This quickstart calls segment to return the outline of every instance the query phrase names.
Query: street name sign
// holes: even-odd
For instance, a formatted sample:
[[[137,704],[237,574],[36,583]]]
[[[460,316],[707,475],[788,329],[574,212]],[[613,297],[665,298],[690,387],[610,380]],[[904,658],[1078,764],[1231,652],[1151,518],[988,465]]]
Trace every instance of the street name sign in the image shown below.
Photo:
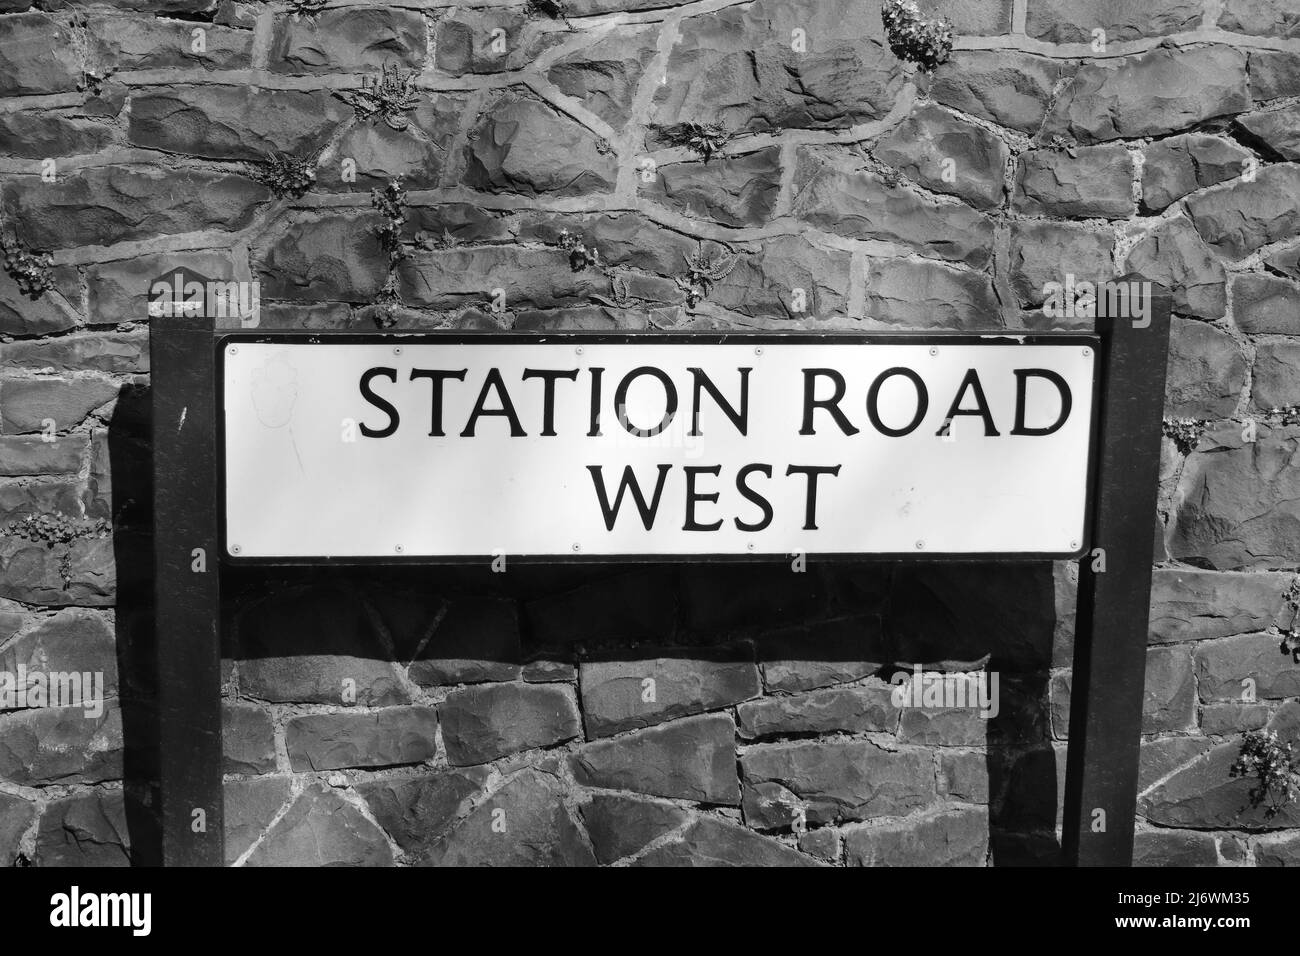
[[[678,558],[788,555],[922,557],[1071,557],[1085,547],[1097,396],[1097,339],[1087,335],[501,335],[262,335],[242,332],[218,342],[225,555],[237,560],[412,559],[456,561],[502,555],[547,559]]]

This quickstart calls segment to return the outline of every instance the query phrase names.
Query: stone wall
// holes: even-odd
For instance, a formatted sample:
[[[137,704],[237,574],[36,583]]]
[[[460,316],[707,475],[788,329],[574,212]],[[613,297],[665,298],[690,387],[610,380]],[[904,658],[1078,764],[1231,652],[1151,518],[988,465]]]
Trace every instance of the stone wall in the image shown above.
[[[1043,314],[1044,283],[1140,270],[1176,294],[1145,709],[1137,863],[1259,866],[1300,861],[1300,807],[1268,817],[1228,773],[1246,730],[1268,727],[1293,740],[1300,725],[1300,663],[1281,647],[1300,546],[1300,10],[1292,0],[952,0],[935,4],[957,34],[952,59],[929,73],[891,53],[876,0],[576,0],[368,3],[237,3],[208,0],[0,0],[0,204],[7,255],[0,300],[0,669],[99,671],[110,703],[93,719],[77,707],[0,712],[0,857],[6,863],[119,865],[153,859],[153,645],[149,617],[148,282],[175,269],[262,283],[262,329],[1011,329],[1088,326]],[[1071,678],[1073,587],[1069,566],[942,567],[770,565],[231,574],[225,675],[227,848],[231,863],[1011,864],[1055,859]],[[913,663],[960,669],[980,660],[1001,676],[1000,715],[893,708],[887,678]]]

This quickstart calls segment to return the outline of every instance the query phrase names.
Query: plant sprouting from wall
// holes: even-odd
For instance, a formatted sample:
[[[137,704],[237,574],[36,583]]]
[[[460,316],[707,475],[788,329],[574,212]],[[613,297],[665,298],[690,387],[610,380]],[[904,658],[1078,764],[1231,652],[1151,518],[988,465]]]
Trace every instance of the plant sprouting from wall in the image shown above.
[[[392,130],[405,131],[409,125],[405,114],[419,106],[419,95],[414,83],[419,72],[414,70],[404,73],[394,64],[391,70],[385,66],[378,75],[363,78],[361,89],[335,91],[338,97],[353,107],[358,117],[364,119],[382,119]]]
[[[397,313],[403,302],[397,283],[396,272],[390,272],[383,287],[374,299],[373,319],[378,328],[391,328],[397,324]]]
[[[731,138],[732,134],[720,123],[701,124],[694,122],[682,122],[669,125],[651,124],[651,128],[671,146],[688,148],[703,157],[706,162],[714,155],[720,151]]]
[[[77,540],[107,537],[112,531],[108,521],[102,518],[92,519],[75,517],[56,512],[43,514],[30,514],[0,526],[0,537],[16,538],[43,544],[49,549],[59,544],[69,544]],[[66,587],[72,582],[71,552],[66,552],[59,558],[59,573]]]
[[[34,300],[39,299],[42,294],[55,286],[51,269],[53,258],[49,253],[30,250],[17,236],[6,232],[0,232],[0,249],[3,253],[3,263],[5,272],[11,276],[18,286],[21,293]]]
[[[1286,426],[1300,424],[1300,405],[1286,405],[1284,406],[1274,406],[1267,411],[1264,416],[1267,422],[1272,425]]]
[[[376,325],[382,328],[389,328],[396,324],[398,309],[402,303],[395,270],[397,264],[409,256],[402,243],[402,234],[406,224],[405,210],[407,195],[400,176],[388,182],[383,188],[371,189],[371,204],[381,216],[381,222],[373,230],[388,261],[388,272],[384,284],[375,297],[372,314]]]
[[[390,269],[408,256],[402,245],[402,233],[406,223],[405,205],[408,198],[400,176],[391,180],[382,188],[371,189],[371,203],[383,220],[373,230],[388,260]]]
[[[899,58],[917,64],[928,71],[947,61],[951,53],[953,42],[953,28],[951,22],[941,17],[927,18],[923,16],[914,0],[885,0],[882,6],[881,15],[890,49]]]
[[[610,282],[611,295],[607,302],[612,305],[619,308],[625,308],[629,306],[631,301],[629,284],[627,280],[619,270],[612,268],[606,268],[605,273]]]
[[[599,267],[601,263],[599,252],[594,246],[588,249],[577,234],[571,233],[566,229],[561,231],[558,237],[558,243],[560,247],[568,252],[570,267],[573,272],[580,272],[589,267]]]
[[[297,199],[310,190],[315,183],[316,175],[314,162],[287,155],[269,156],[265,162],[250,165],[250,172],[253,178],[267,187],[278,198]]]
[[[90,32],[86,17],[75,13],[68,27],[69,47],[78,64],[79,71],[78,90],[96,95],[100,93],[103,82],[115,71],[115,67],[104,64],[100,56],[98,45]]]
[[[567,14],[567,6],[565,0],[528,0],[527,8],[530,13],[548,17],[552,19],[565,19]]]
[[[1270,633],[1275,631],[1280,640],[1280,650],[1286,654],[1290,654],[1295,663],[1300,663],[1300,576],[1293,579],[1284,595],[1284,603],[1290,614],[1290,622],[1285,627],[1278,625],[1270,629]]]
[[[1293,743],[1281,743],[1275,731],[1252,731],[1244,735],[1240,755],[1230,769],[1230,777],[1254,778],[1254,784],[1247,795],[1252,808],[1265,807],[1265,816],[1270,819],[1282,812],[1287,806],[1300,800],[1300,758],[1294,752]]]
[[[4,535],[35,542],[41,542],[51,545],[70,542],[82,538],[105,537],[111,530],[106,519],[89,519],[73,517],[60,513],[40,514],[30,514],[7,523],[0,530]]]
[[[1064,152],[1072,158],[1076,158],[1077,154],[1077,141],[1055,133],[1044,145],[1047,149],[1058,152]]]
[[[1188,419],[1164,419],[1162,426],[1163,434],[1172,440],[1180,452],[1185,455],[1190,454],[1199,442],[1207,424],[1206,420],[1186,418]]]
[[[444,227],[441,236],[435,236],[422,230],[416,232],[413,237],[414,244],[419,248],[427,250],[443,249],[442,250],[457,248],[461,243],[460,238],[454,235],[451,231]]]
[[[880,172],[880,178],[883,184],[891,188],[898,188],[902,186],[904,181],[903,175],[896,169],[889,167],[883,167]]]
[[[674,277],[678,288],[685,292],[688,307],[693,308],[711,292],[713,285],[728,275],[734,268],[738,260],[734,254],[724,254],[714,257],[701,250],[689,255],[684,255],[687,268],[684,276]]]
[[[321,12],[327,4],[329,0],[289,0],[290,5],[293,14],[300,17],[313,18]]]

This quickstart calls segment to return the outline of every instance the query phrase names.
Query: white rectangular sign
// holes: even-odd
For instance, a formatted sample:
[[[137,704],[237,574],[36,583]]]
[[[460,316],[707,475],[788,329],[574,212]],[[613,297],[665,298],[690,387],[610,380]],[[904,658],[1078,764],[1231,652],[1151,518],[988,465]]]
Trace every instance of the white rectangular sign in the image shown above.
[[[566,557],[836,554],[1062,556],[1080,553],[1084,540],[1094,408],[1096,346],[1089,336],[736,337],[300,336],[232,336],[223,342],[225,549],[236,558]]]

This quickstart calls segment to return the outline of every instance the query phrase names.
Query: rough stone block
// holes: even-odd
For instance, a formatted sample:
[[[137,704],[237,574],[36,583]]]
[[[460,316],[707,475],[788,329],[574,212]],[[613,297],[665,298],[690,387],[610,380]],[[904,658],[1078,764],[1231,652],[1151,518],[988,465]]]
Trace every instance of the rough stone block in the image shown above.
[[[90,784],[122,779],[123,744],[122,713],[114,702],[88,708],[79,706],[20,710],[0,715],[0,779],[23,786],[55,784]]]
[[[887,751],[867,741],[806,742],[759,745],[747,749],[741,756],[741,769],[744,780],[744,807],[746,823],[760,830],[789,827],[801,811],[811,825],[903,815],[935,802],[935,775],[932,755],[925,750]]]
[[[325,586],[306,590],[279,591],[273,596],[245,606],[237,616],[237,632],[240,651],[239,684],[243,696],[270,701],[377,706],[409,702],[410,696],[359,595],[351,591]]]
[[[596,859],[586,837],[565,808],[563,787],[553,775],[530,769],[522,772],[478,806],[430,850],[422,862],[428,865],[447,866],[595,866]]]
[[[573,776],[579,784],[596,788],[626,790],[650,795],[705,803],[737,805],[741,800],[736,773],[735,730],[731,717],[719,714],[691,717],[586,745],[572,757]]]
[[[1209,134],[1191,133],[1157,141],[1145,149],[1145,160],[1142,170],[1142,189],[1143,205],[1150,210],[1161,210],[1191,192],[1229,180],[1245,172],[1250,153],[1231,141]]]
[[[760,226],[771,218],[780,187],[781,173],[780,150],[774,146],[745,154],[732,154],[706,162],[684,162],[659,165],[653,184],[642,188],[642,194],[693,218],[710,220],[734,227]]]
[[[549,684],[505,683],[473,686],[453,691],[438,708],[448,760],[458,766],[482,764],[519,751],[553,746],[581,735],[581,724],[573,689],[567,685]]]
[[[376,71],[384,67],[420,68],[424,61],[426,42],[424,18],[419,11],[388,8],[346,7],[322,10],[312,16],[282,15],[277,18],[270,54],[270,67],[273,72],[301,74],[328,74]]]
[[[1202,701],[1251,701],[1247,692],[1253,688],[1255,699],[1279,699],[1300,696],[1300,665],[1291,653],[1283,649],[1280,640],[1273,634],[1248,634],[1200,642],[1194,648],[1198,691]]]
[[[1131,195],[1133,163],[1129,150],[1118,143],[1074,148],[1069,150],[1045,149],[1030,150],[1021,155],[1012,203],[1015,210],[1025,215],[1082,218],[1125,219],[1136,210]]]
[[[987,807],[971,807],[936,814],[917,821],[910,820],[874,827],[848,830],[844,837],[848,865],[889,867],[908,866],[985,866],[989,848],[989,817]]]
[[[78,175],[47,184],[35,177],[11,178],[0,191],[4,210],[34,248],[55,249],[116,243],[207,230],[234,232],[249,226],[259,208],[271,198],[266,187],[246,177],[222,171],[188,169],[176,170],[134,165],[110,165],[81,169]]]
[[[1300,335],[1300,284],[1292,280],[1260,273],[1245,273],[1235,276],[1232,285],[1235,324],[1248,334],[1273,334]]]
[[[751,644],[724,647],[638,648],[614,659],[584,662],[579,667],[580,687],[587,735],[591,738],[609,736],[624,731],[653,725],[678,717],[719,709],[760,695],[761,686]]]
[[[1177,490],[1169,544],[1170,555],[1181,560],[1197,559],[1210,567],[1225,570],[1248,568],[1268,569],[1293,565],[1300,548],[1300,428],[1260,426],[1255,443],[1243,440],[1241,424],[1232,422],[1209,428],[1185,466]]]
[[[874,682],[868,685],[843,688],[827,688],[789,696],[773,697],[742,703],[737,709],[740,736],[747,739],[814,734],[877,732],[894,732],[899,724],[898,711],[891,702],[892,687]]]
[[[261,838],[290,796],[291,778],[264,776],[250,779],[226,781],[224,788],[225,863],[233,865]]]
[[[614,794],[597,793],[581,808],[581,815],[598,862],[605,865],[635,854],[651,843],[685,824],[690,818],[690,814],[682,808],[671,804],[647,801]]]
[[[1123,138],[1130,139],[1179,131],[1215,118],[1239,113],[1248,107],[1244,52],[1219,44],[1202,47],[1182,48],[1159,47],[1147,53],[1115,59],[1084,62],[1049,112],[1042,131],[1044,135],[1064,135],[1085,144]]]
[[[319,785],[310,785],[294,802],[251,853],[245,865],[282,867],[305,866],[388,866],[393,864],[392,851],[381,831],[361,813],[359,809],[338,793]]]
[[[1300,234],[1300,164],[1278,164],[1260,168],[1252,181],[1240,179],[1216,189],[1187,198],[1187,210],[1197,231],[1208,244],[1224,257],[1235,260],[1243,259],[1262,246]]]
[[[224,768],[225,773],[248,774],[261,774],[276,770],[274,731],[270,715],[258,706],[226,702],[222,708]]]
[[[535,100],[509,93],[490,108],[470,133],[466,153],[465,183],[473,188],[496,193],[567,196],[611,192],[616,176],[615,159],[607,146],[602,146],[595,135],[566,116]]]
[[[700,817],[685,830],[680,837],[660,845],[638,858],[633,865],[648,867],[792,867],[817,865],[817,861],[782,843],[712,817]]]
[[[97,378],[43,378],[0,378],[0,430],[7,434],[33,433],[45,430],[47,420],[53,422],[54,431],[67,431],[84,421],[91,412],[107,404],[117,396],[120,387],[117,383]]]
[[[1161,284],[1172,293],[1173,312],[1205,319],[1220,319],[1226,311],[1226,270],[1185,219],[1178,218],[1156,228],[1130,250],[1127,257],[1128,270],[1139,272],[1147,280]]]
[[[887,184],[880,176],[865,169],[862,160],[839,147],[818,147],[799,148],[794,175],[793,215],[820,229],[852,239],[881,240],[925,251],[932,256],[981,268],[989,262],[992,246],[992,226],[988,219],[964,204],[955,202],[941,204],[929,201],[902,186]]]
[[[335,127],[347,114],[347,107],[325,91],[267,90],[244,86],[177,86],[132,96],[128,140],[134,146],[214,159],[261,161],[274,154],[288,154],[304,158],[316,152]]]
[[[124,796],[122,790],[94,790],[89,792],[54,799],[45,808],[40,820],[36,846],[36,865],[46,867],[125,867],[130,865],[130,836],[127,824]]]
[[[433,759],[436,752],[435,736],[438,722],[434,708],[411,706],[385,708],[367,713],[312,714],[291,718],[285,728],[286,747],[292,769],[299,772],[356,767],[384,767],[419,763]]]
[[[515,680],[521,673],[519,628],[515,605],[507,601],[464,599],[453,601],[427,642],[407,667],[411,679],[423,686],[430,686]]]
[[[979,126],[936,106],[921,106],[873,148],[874,157],[933,191],[954,195],[979,208],[992,208],[999,205],[1003,196],[1005,168],[1010,155],[1005,143],[999,137]]]
[[[1289,341],[1270,341],[1258,344],[1252,375],[1251,398],[1255,407],[1266,413],[1271,409],[1300,404],[1300,343]]]
[[[366,802],[375,819],[406,854],[415,859],[423,857],[456,820],[466,814],[482,790],[488,776],[487,768],[469,768],[438,771],[417,776],[374,780],[359,784],[355,788]]]
[[[1231,415],[1236,407],[1246,380],[1246,363],[1236,342],[1226,333],[1206,323],[1174,317],[1171,324],[1169,357],[1167,371],[1165,413],[1171,418],[1222,419]]]

